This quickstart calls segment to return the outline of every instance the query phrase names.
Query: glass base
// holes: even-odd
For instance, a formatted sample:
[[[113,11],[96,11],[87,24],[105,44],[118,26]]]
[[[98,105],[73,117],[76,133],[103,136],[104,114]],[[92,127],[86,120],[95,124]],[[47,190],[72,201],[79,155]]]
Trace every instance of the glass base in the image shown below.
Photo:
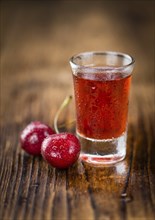
[[[100,139],[95,139],[87,138],[83,136],[77,132],[82,148],[80,156],[81,160],[85,161],[85,162],[97,165],[108,164],[112,164],[120,161],[124,159],[126,154],[126,146],[127,132],[125,132],[120,136],[118,138],[106,139],[98,140]]]

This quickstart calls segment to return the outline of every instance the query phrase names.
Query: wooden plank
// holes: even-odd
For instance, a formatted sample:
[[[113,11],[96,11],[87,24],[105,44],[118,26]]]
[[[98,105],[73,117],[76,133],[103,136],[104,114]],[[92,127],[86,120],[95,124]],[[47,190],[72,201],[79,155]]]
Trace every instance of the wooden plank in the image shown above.
[[[132,167],[130,179],[129,189],[132,193],[135,202],[128,204],[128,209],[129,215],[133,218],[144,218],[153,219],[155,211],[153,203],[152,197],[154,197],[154,192],[150,190],[150,186],[154,185],[155,181],[155,178],[152,172],[150,172],[150,167],[154,167],[153,163],[150,159],[150,151],[154,152],[154,144],[150,145],[150,141],[153,141],[153,135],[151,138],[151,130],[147,131],[147,125],[152,126],[153,121],[149,119],[150,115],[149,116],[149,111],[145,112],[148,107],[152,113],[152,107],[153,107],[152,103],[153,99],[147,96],[145,97],[146,93],[139,93],[138,90],[135,98],[137,101],[137,107],[138,115],[137,122],[134,127],[134,147]],[[141,91],[146,91],[147,89],[141,86]],[[148,101],[149,99],[149,103],[147,103]],[[147,132],[149,132],[149,136]],[[137,213],[137,209],[139,210]]]
[[[86,219],[91,220],[95,219],[95,211],[92,203],[91,198],[89,191],[89,183],[86,178],[85,171],[85,169],[81,161],[78,161],[78,162],[74,167],[69,169],[67,174],[67,189],[69,208],[69,213],[70,219],[75,219],[73,220],[82,219]]]

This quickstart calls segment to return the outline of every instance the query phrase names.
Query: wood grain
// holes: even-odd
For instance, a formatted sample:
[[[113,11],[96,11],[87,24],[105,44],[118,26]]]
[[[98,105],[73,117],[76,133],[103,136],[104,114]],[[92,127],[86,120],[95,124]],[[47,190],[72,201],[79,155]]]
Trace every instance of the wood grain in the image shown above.
[[[155,117],[155,110],[154,67],[153,36],[154,18],[153,11],[154,1],[148,1],[88,1],[47,1],[43,2],[39,1],[8,2],[2,1],[1,6],[1,115],[0,175],[0,220],[49,220],[109,220],[118,219],[153,220],[155,216],[155,135],[154,127]],[[114,165],[98,167],[88,165],[79,161],[67,170],[58,170],[50,166],[40,157],[32,157],[20,149],[19,136],[22,129],[32,120],[39,120],[53,126],[54,115],[65,97],[73,93],[72,77],[68,62],[71,55],[80,52],[90,50],[115,50],[132,54],[136,60],[136,66],[134,71],[130,99],[127,155],[125,160]],[[65,130],[75,132],[75,123],[69,124],[75,117],[74,99],[69,107],[60,115],[59,123],[61,132]]]

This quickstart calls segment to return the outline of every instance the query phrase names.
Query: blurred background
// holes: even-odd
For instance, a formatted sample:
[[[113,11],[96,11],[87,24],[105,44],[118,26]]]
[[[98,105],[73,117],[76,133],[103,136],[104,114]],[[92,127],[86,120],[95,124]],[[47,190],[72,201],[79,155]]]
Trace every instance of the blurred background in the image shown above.
[[[3,113],[9,105],[11,99],[14,100],[14,104],[18,106],[18,112],[23,112],[27,102],[32,103],[35,110],[45,107],[50,111],[54,112],[57,107],[55,104],[50,107],[47,103],[60,103],[66,95],[73,93],[71,70],[69,66],[69,58],[73,55],[80,52],[98,50],[110,50],[123,52],[131,55],[135,58],[136,63],[133,75],[133,85],[145,84],[145,88],[149,89],[151,84],[150,96],[153,96],[154,80],[154,1],[137,0],[133,1],[125,0],[111,0],[93,1],[83,0],[72,1],[59,0],[55,1],[1,1],[1,63],[2,109]],[[11,115],[15,121],[22,121],[20,114],[14,114],[12,110]],[[9,114],[2,114],[2,120],[9,120]],[[36,111],[32,117],[37,117]],[[41,103],[38,109],[38,100]]]

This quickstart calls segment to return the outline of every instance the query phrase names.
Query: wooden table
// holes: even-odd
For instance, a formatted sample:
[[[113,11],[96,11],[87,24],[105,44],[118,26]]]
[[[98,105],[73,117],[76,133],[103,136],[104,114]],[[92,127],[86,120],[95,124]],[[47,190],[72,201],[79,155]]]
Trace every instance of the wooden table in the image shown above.
[[[0,220],[44,220],[48,219],[59,220],[63,219],[76,220],[143,219],[154,219],[155,211],[155,134],[154,130],[155,116],[154,71],[153,67],[154,61],[154,43],[153,33],[154,29],[153,8],[153,1],[51,1],[43,2],[39,1],[17,2],[1,2],[1,126],[0,171]],[[134,70],[130,100],[129,121],[127,156],[125,160],[112,166],[95,167],[83,164],[79,161],[72,167],[67,170],[60,170],[52,168],[40,157],[33,157],[21,150],[19,139],[20,131],[30,122],[37,119],[53,126],[53,119],[61,103],[67,95],[73,94],[72,76],[68,61],[71,56],[76,53],[91,50],[112,50],[125,52],[135,56],[136,66]],[[75,130],[75,125],[69,126],[68,122],[74,118],[74,102],[60,115],[59,124],[66,125],[61,130],[71,131]]]

